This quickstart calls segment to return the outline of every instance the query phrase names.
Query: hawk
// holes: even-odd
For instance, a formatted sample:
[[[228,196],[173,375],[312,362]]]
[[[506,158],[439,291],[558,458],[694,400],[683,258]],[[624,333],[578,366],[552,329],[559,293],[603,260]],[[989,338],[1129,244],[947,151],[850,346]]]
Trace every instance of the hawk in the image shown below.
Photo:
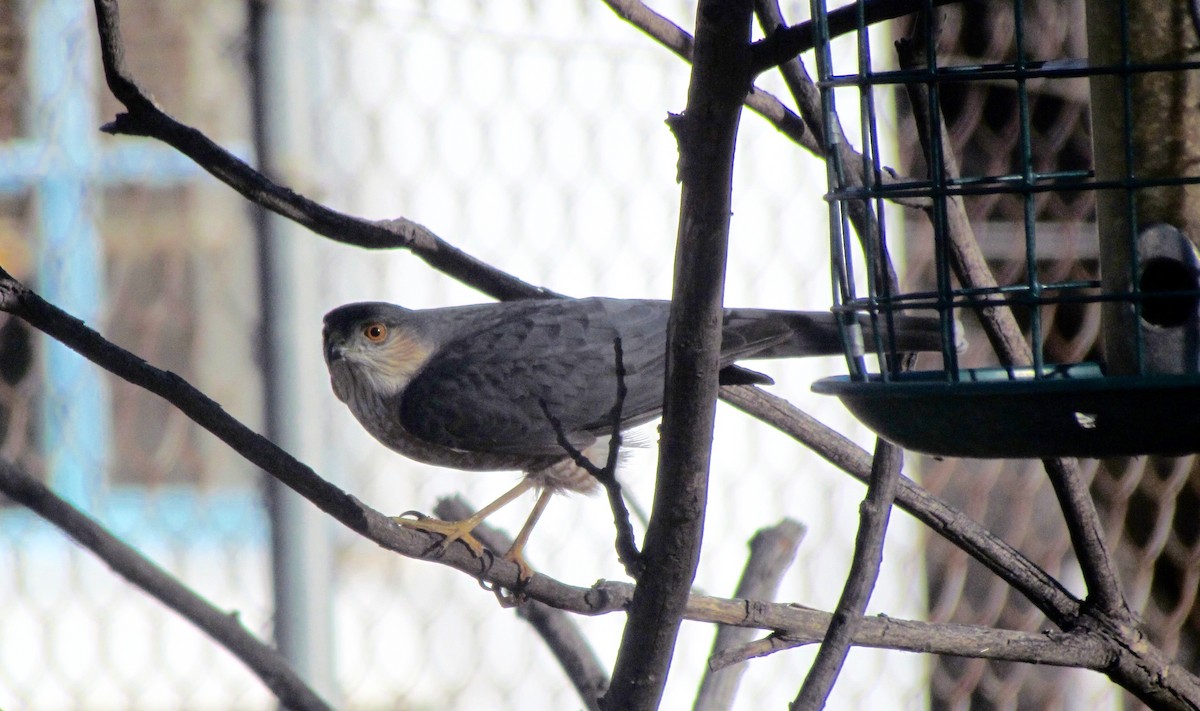
[[[532,573],[521,554],[536,521],[556,491],[589,492],[597,486],[595,478],[575,462],[578,452],[601,467],[606,460],[617,396],[619,368],[626,392],[618,413],[620,430],[647,423],[662,414],[669,301],[630,299],[588,298],[521,300],[416,311],[384,302],[351,303],[324,316],[324,353],[334,393],[377,441],[414,460],[464,470],[519,470],[525,474],[517,486],[469,518],[454,522],[399,517],[402,526],[443,534],[442,549],[460,539],[478,556],[483,548],[470,533],[488,516],[531,489],[540,490],[534,508],[505,558],[519,565],[524,579]],[[734,366],[741,360],[841,354],[843,349],[836,316],[827,312],[800,312],[737,308],[724,311],[720,359],[722,384],[772,382],[766,376]],[[897,352],[941,350],[941,328],[937,317],[895,316],[893,335]]]

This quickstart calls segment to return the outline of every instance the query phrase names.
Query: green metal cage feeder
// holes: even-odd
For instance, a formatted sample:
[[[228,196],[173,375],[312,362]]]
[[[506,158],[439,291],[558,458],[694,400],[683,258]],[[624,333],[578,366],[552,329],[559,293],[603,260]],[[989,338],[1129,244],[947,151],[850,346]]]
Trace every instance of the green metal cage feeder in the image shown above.
[[[874,432],[906,448],[934,455],[994,458],[1014,457],[1176,455],[1200,452],[1200,177],[1200,19],[1179,33],[1179,3],[1088,1],[1088,59],[1027,56],[1026,35],[1036,30],[1023,17],[1021,0],[1012,3],[1016,33],[1013,61],[991,64],[939,63],[933,2],[911,19],[912,36],[898,43],[899,68],[876,69],[868,33],[884,31],[867,23],[872,3],[859,1],[857,55],[852,72],[835,68],[823,1],[813,0],[817,70],[825,120],[835,312],[844,315],[843,339],[850,374],[817,381],[814,391],[835,395]],[[1013,86],[1019,127],[1012,173],[963,175],[946,141],[941,95],[980,82]],[[1061,79],[1086,81],[1090,97],[1093,163],[1080,170],[1039,170],[1032,150],[1029,86]],[[1099,279],[1043,279],[1043,226],[1037,218],[1036,200],[1054,191],[1094,195]],[[1023,219],[1016,220],[1014,251],[1023,256],[1024,279],[997,285],[978,251],[963,201],[997,194],[1019,202]],[[1043,312],[1063,305],[1099,311],[1104,352],[1100,362],[1046,363]],[[902,288],[894,275],[889,249],[897,202],[928,217],[932,236],[933,288]],[[912,109],[927,173],[901,178],[879,158],[878,106],[896,89],[903,89]],[[898,314],[937,314],[944,334],[939,370],[910,370],[911,358],[893,349],[890,324]],[[998,366],[968,367],[960,363],[964,329],[993,345]],[[847,114],[846,94],[854,95],[862,136],[861,157],[848,150],[836,119]],[[1020,348],[1004,348],[1004,324],[1019,325]],[[857,325],[864,314],[871,327]]]

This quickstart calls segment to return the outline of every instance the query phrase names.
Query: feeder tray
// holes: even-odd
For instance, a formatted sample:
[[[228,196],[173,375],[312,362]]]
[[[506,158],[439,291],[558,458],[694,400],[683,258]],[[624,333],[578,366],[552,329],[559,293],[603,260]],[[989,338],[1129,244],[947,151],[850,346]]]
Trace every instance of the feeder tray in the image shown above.
[[[837,396],[854,415],[882,437],[905,448],[936,456],[987,458],[1103,457],[1155,454],[1175,456],[1200,452],[1200,375],[1106,376],[1097,362],[1045,367],[1037,378],[1033,368],[983,368],[959,370],[959,381],[949,382],[944,371],[905,372],[884,380],[877,374],[860,381],[847,376],[830,377],[812,384],[815,392]]]

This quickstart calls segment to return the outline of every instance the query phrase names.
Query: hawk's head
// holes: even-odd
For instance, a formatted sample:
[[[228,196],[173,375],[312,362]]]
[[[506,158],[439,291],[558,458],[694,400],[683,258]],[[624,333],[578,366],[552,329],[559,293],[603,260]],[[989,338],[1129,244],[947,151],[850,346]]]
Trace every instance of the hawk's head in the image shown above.
[[[342,306],[326,314],[323,327],[324,353],[334,391],[338,398],[353,407],[353,400],[367,395],[382,399],[400,393],[435,350],[436,345],[423,340],[406,324],[412,312],[399,306],[378,302],[365,302]]]

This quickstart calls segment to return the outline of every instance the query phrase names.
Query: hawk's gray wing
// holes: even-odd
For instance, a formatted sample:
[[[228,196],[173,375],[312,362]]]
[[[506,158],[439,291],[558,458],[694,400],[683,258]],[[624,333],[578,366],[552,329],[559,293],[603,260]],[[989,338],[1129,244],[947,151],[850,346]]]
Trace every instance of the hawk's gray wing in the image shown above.
[[[396,406],[404,429],[427,442],[458,450],[536,456],[562,453],[554,422],[574,446],[582,449],[611,428],[610,413],[617,400],[617,357],[613,341],[620,338],[627,393],[621,411],[622,428],[644,423],[661,414],[669,301],[590,298],[509,302],[484,306],[410,313],[410,318],[429,320],[412,326],[431,334],[440,347],[402,393]],[[729,309],[724,316],[721,366],[729,366],[739,359],[825,355],[842,351],[836,319],[830,312],[795,312],[754,309]],[[914,319],[904,325],[914,350],[921,350],[938,331],[923,322],[937,319]],[[725,382],[770,382],[767,377],[741,370]]]
[[[410,383],[400,397],[399,414],[406,430],[426,441],[459,450],[536,456],[562,454],[554,422],[574,445],[581,448],[609,430],[618,387],[615,340],[620,337],[626,394],[620,415],[623,427],[644,423],[661,413],[668,303],[636,300],[583,299],[519,302],[498,318],[494,310],[479,330],[466,323],[458,335],[445,343]]]

